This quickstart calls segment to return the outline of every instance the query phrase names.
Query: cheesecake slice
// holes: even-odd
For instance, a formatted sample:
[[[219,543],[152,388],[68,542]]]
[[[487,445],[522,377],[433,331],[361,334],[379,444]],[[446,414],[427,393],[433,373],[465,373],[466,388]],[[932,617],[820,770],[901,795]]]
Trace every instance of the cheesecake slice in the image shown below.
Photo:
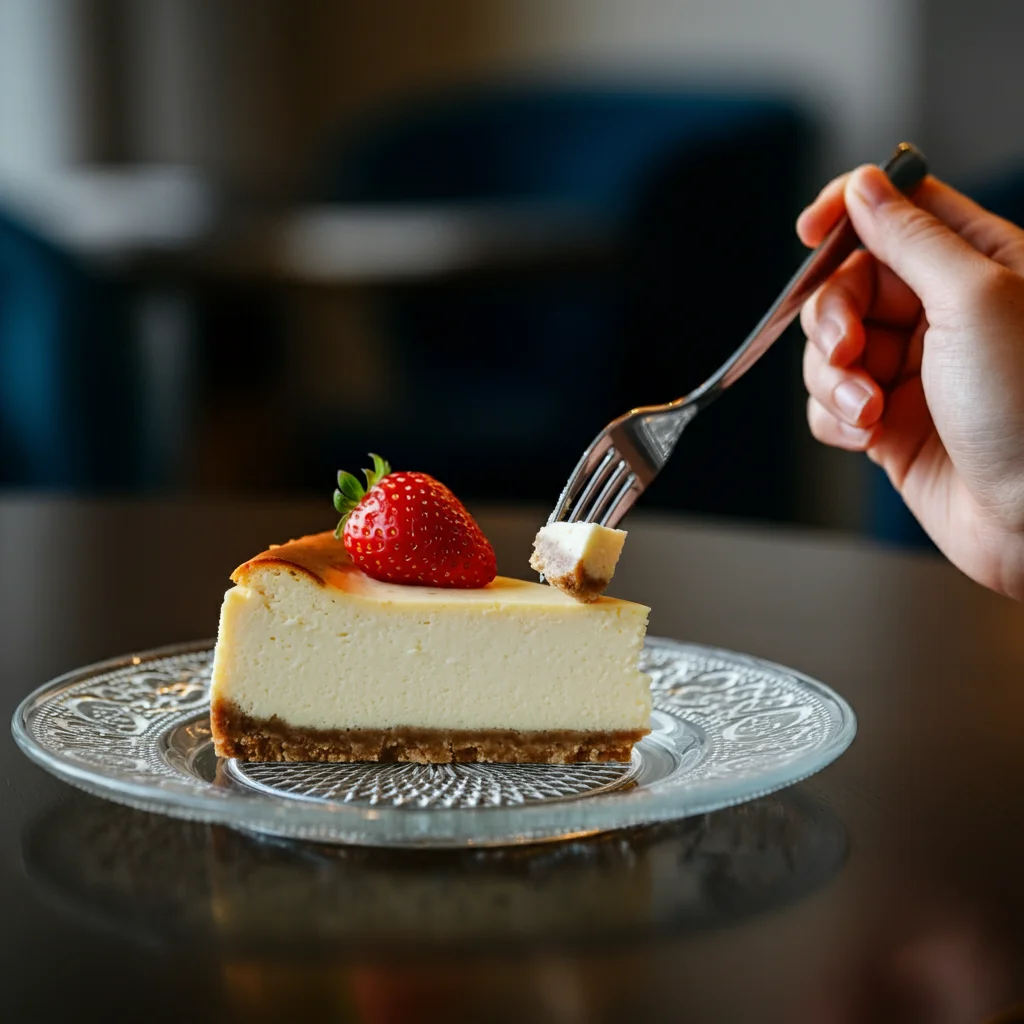
[[[499,576],[484,588],[452,589],[396,584],[372,579],[357,568],[332,533],[322,533],[269,549],[237,568],[223,603],[212,676],[211,721],[217,755],[255,761],[580,762],[629,760],[632,746],[647,733],[651,704],[649,680],[638,668],[649,608],[604,597],[585,605],[548,586]]]
[[[602,594],[611,581],[627,535],[625,531],[605,527],[594,523],[576,522],[555,522],[544,526],[536,537],[530,563],[553,586],[580,601],[587,603],[594,601]]]

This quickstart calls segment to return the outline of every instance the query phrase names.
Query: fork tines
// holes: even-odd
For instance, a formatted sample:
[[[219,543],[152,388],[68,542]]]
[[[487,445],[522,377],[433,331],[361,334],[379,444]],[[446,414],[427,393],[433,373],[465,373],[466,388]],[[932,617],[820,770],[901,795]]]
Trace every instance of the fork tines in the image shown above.
[[[605,438],[606,446],[595,445],[580,462],[565,489],[550,521],[589,522],[605,525],[611,520],[637,482],[637,477],[612,443]],[[622,516],[616,516],[615,523]]]

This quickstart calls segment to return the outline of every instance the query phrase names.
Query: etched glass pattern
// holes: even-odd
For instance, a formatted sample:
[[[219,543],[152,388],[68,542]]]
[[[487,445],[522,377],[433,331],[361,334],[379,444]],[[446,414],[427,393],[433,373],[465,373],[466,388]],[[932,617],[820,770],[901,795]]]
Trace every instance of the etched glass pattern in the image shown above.
[[[208,642],[140,654],[80,670],[49,683],[25,700],[14,716],[13,732],[24,752],[54,774],[86,790],[135,807],[282,836],[371,845],[448,846],[519,843],[579,835],[688,816],[748,800],[797,781],[827,765],[851,743],[856,727],[852,709],[827,687],[790,670],[743,655],[649,637],[641,665],[651,675],[654,704],[651,734],[635,748],[632,764],[567,765],[249,764],[219,761],[213,753],[207,716],[212,651]]]

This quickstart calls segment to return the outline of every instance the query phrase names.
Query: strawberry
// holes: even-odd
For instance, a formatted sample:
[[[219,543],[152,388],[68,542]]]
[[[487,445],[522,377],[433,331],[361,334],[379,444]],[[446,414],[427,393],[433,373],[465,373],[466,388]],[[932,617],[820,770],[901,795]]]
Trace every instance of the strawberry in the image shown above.
[[[421,472],[393,472],[387,462],[371,452],[374,469],[365,469],[366,487],[352,474],[340,470],[333,504],[342,517],[335,532],[358,567],[372,578],[393,583],[458,588],[478,588],[488,585],[496,576],[496,561],[492,547],[464,506],[444,484]]]

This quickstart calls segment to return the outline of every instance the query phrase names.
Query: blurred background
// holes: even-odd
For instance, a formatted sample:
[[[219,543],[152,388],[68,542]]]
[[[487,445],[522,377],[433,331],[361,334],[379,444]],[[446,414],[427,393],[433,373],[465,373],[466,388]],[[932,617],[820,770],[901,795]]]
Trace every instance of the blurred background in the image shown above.
[[[793,218],[829,176],[859,161],[882,160],[903,137],[919,143],[941,175],[1018,221],[1024,214],[1024,119],[1023,6],[994,0],[565,0],[303,0],[0,0],[0,488],[84,493],[223,492],[324,494],[326,524],[335,469],[361,466],[369,449],[442,478],[465,500],[553,502],[584,446],[605,422],[631,406],[673,399],[699,383],[746,335],[799,261]],[[817,448],[804,427],[799,336],[791,332],[739,387],[695,422],[644,506],[863,531],[896,543],[921,540],[867,460]]]

